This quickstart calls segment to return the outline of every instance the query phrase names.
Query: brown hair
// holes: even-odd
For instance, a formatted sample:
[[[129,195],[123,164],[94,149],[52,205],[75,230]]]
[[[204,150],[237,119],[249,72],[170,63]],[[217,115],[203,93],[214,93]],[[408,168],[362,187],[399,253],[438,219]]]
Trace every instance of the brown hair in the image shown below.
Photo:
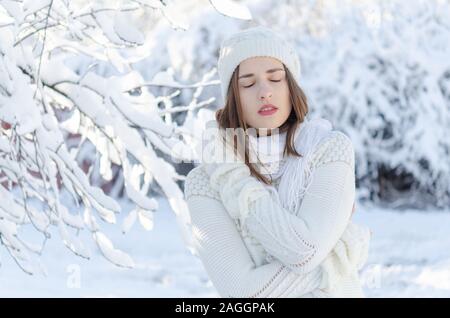
[[[290,114],[286,121],[278,128],[280,132],[287,131],[285,148],[283,154],[287,155],[302,156],[296,150],[294,146],[294,134],[297,128],[303,121],[308,111],[307,98],[303,91],[298,85],[292,74],[287,67],[283,64],[286,73],[286,77],[290,94],[290,100],[292,105],[292,109]],[[247,131],[248,127],[243,118],[242,106],[239,94],[238,78],[239,64],[234,71],[230,81],[226,98],[226,102],[224,107],[216,111],[215,117],[220,129],[233,128],[243,128],[244,131]],[[239,143],[247,140],[238,140],[238,136],[234,136],[234,148],[245,149],[244,158],[246,164],[249,168],[252,175],[266,184],[271,184],[273,180],[269,180],[259,172],[249,161],[248,142],[244,142],[245,147],[238,147]],[[248,139],[248,136],[243,137]]]

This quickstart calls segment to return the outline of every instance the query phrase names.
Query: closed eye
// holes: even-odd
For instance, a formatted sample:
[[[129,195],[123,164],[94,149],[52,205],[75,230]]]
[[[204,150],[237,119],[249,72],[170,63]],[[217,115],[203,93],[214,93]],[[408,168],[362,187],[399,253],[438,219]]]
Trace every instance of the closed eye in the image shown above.
[[[242,87],[247,88],[248,88],[254,85],[252,83],[251,85],[245,86]],[[282,80],[271,80],[269,81],[275,82],[279,82]]]

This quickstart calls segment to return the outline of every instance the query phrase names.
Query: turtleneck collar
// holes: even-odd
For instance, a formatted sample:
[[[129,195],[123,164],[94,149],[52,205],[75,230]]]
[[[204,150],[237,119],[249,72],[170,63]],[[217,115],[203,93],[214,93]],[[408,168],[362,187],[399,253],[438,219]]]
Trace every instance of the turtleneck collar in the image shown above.
[[[266,136],[261,136],[257,137],[249,134],[250,151],[250,160],[258,166],[261,173],[266,175],[273,174],[277,172],[280,166],[283,156],[286,140],[287,132],[286,131]]]

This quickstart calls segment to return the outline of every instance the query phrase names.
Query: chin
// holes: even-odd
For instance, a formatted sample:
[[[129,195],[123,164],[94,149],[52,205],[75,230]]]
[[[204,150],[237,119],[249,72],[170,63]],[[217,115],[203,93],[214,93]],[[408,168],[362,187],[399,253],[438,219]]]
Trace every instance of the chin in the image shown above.
[[[282,121],[275,121],[277,122],[266,123],[262,123],[254,127],[260,128],[271,129],[275,129],[280,127],[283,123]]]

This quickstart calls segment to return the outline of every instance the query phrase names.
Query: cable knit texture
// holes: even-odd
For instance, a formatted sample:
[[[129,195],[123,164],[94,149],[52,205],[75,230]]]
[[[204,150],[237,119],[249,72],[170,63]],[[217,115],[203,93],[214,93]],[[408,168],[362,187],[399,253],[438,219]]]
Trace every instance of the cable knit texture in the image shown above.
[[[220,201],[220,197],[218,192],[212,188],[209,184],[209,177],[205,171],[200,166],[191,170],[188,175],[185,184],[185,190],[184,188],[185,198],[188,200],[192,196],[197,195],[202,196],[206,196]]]
[[[225,174],[215,189],[202,165],[195,168],[188,174],[185,185],[185,194],[190,212],[197,252],[211,280],[221,296],[226,297],[363,297],[357,272],[367,260],[370,235],[368,229],[350,221],[351,211],[355,196],[354,153],[350,139],[342,133],[334,131],[326,140],[320,143],[315,150],[310,164],[314,166],[313,180],[304,197],[300,208],[296,212],[283,209],[276,195],[276,187],[264,185],[251,176],[245,176],[245,167],[236,166],[234,173]],[[239,201],[239,204],[225,202],[223,198],[229,193],[236,195],[232,201]],[[256,188],[259,195],[251,196]]]

